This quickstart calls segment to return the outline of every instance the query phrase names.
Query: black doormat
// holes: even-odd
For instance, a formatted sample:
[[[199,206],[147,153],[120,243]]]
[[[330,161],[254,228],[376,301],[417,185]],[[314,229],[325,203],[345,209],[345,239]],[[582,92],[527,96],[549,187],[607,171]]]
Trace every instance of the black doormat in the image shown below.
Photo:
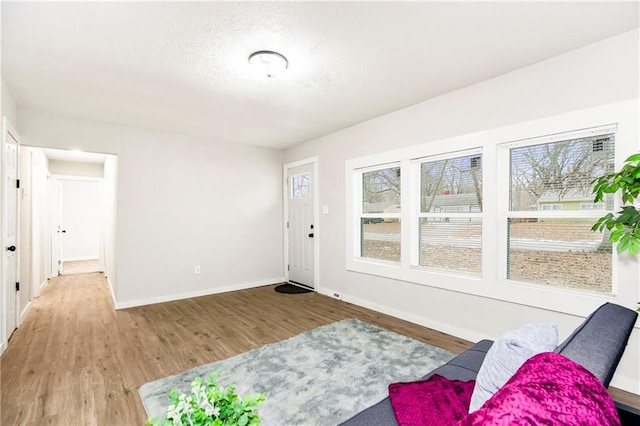
[[[284,283],[286,284],[282,284],[275,287],[275,291],[280,293],[291,294],[300,294],[305,293],[312,292],[312,290],[295,285],[288,283]]]

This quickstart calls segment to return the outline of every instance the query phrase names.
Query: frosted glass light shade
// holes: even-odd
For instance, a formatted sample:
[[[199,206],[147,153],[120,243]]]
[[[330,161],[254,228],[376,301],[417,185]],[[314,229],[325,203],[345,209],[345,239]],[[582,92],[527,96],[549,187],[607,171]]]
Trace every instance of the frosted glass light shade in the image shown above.
[[[287,59],[282,55],[276,52],[270,51],[259,51],[252,53],[249,57],[249,61],[250,65],[258,70],[263,75],[270,78],[275,77],[287,69],[288,65]]]

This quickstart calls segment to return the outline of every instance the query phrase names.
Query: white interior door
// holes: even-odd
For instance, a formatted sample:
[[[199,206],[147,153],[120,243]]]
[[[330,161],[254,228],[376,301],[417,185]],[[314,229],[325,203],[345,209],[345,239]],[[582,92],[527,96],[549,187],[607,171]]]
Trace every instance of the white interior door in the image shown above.
[[[314,186],[313,163],[302,166],[288,169],[287,176],[288,208],[288,257],[289,281],[314,288],[314,270],[315,266],[314,245],[315,234],[314,223],[315,204],[314,199]]]
[[[19,252],[18,248],[19,222],[18,156],[19,144],[17,135],[5,118],[3,124],[4,128],[2,142],[2,190],[3,198],[2,227],[2,246],[3,257],[2,261],[3,271],[2,281],[3,285],[3,307],[5,328],[3,341],[6,342],[18,325],[17,313],[18,313],[17,303],[19,299],[17,285],[19,281]]]
[[[62,273],[61,242],[62,231],[61,214],[61,202],[60,183],[57,178],[51,177],[49,180],[49,200],[50,204],[49,207],[50,219],[51,245],[50,249],[51,257],[51,264],[50,277],[56,277]]]
[[[71,179],[60,178],[62,243],[62,249],[61,258],[63,262],[68,261],[100,259],[100,247],[102,223],[102,205],[103,183],[99,180]]]

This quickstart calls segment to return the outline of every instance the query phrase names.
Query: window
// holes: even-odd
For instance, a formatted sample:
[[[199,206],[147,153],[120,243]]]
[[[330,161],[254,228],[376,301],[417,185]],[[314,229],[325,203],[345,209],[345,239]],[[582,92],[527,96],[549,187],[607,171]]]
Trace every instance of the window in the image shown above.
[[[399,281],[402,289],[419,285],[579,315],[592,310],[595,299],[627,303],[640,297],[640,288],[628,285],[629,277],[637,277],[640,265],[616,253],[609,242],[609,235],[590,231],[592,224],[600,217],[619,208],[619,198],[609,196],[601,202],[593,203],[592,178],[611,172],[621,165],[621,160],[637,151],[637,102],[618,103],[454,137],[345,160],[346,270],[362,275],[356,278],[357,286],[367,286],[369,275]],[[370,299],[374,303],[383,303],[377,296]]]
[[[431,161],[427,159],[420,160],[420,211],[418,215],[419,231],[419,266],[440,269],[479,274],[481,270],[482,256],[482,169],[481,156],[474,153],[470,155],[450,157]]]
[[[401,262],[401,227],[400,216],[401,210],[400,206],[401,198],[401,173],[399,165],[383,168],[363,171],[358,174],[361,176],[362,190],[359,215],[360,219],[360,257],[369,259],[393,262]]]
[[[602,215],[605,207],[613,208],[613,200],[610,194],[604,203],[592,204],[591,182],[595,177],[613,171],[615,136],[611,129],[602,129],[603,134],[592,135],[595,131],[589,131],[586,135],[578,134],[559,135],[545,141],[520,142],[509,145],[510,173],[509,209],[506,220],[507,235],[506,276],[511,280],[567,288],[607,293],[612,293],[612,250],[607,235],[591,232],[591,227],[596,218]]]
[[[581,203],[580,207],[582,210],[601,209],[605,209],[605,203]]]
[[[563,210],[563,208],[562,204],[539,204],[540,206],[539,210]]]
[[[310,197],[310,174],[306,174],[298,175],[291,177],[291,198],[306,198]]]

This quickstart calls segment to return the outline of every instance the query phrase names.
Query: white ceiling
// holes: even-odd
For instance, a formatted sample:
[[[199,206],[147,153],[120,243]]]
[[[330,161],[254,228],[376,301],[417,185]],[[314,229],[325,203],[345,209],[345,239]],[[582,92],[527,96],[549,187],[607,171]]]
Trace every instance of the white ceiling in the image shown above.
[[[284,148],[481,81],[638,27],[638,1],[626,2],[499,2],[491,3],[469,2],[286,2],[278,3],[256,2],[114,2],[24,3],[2,2],[2,75],[20,108],[38,108],[69,116],[175,132],[220,141],[278,148]],[[264,49],[275,50],[287,56],[290,64],[288,72],[274,79],[256,78],[249,70],[247,59],[251,52]]]

